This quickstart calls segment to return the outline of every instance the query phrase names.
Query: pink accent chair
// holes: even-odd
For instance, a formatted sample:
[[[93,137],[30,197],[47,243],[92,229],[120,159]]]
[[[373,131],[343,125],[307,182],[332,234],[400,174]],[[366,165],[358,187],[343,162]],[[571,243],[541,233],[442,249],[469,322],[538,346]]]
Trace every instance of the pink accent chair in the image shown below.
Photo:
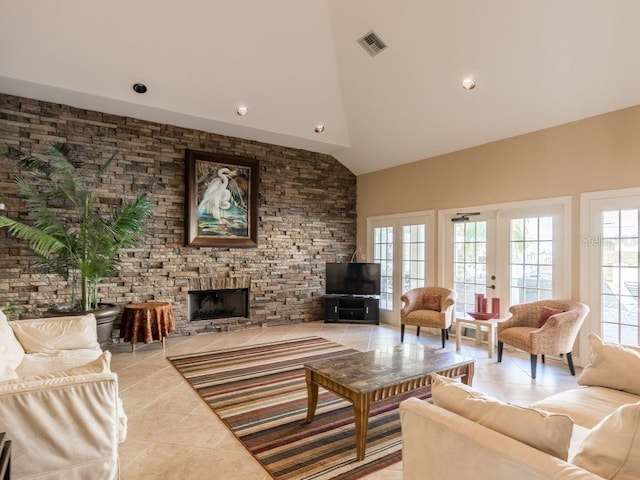
[[[401,311],[401,341],[403,343],[405,327],[407,325],[412,325],[417,327],[417,336],[420,336],[420,328],[424,327],[441,329],[442,341],[443,349],[445,346],[445,341],[448,337],[448,329],[451,325],[453,320],[455,300],[457,299],[457,293],[453,290],[441,287],[423,287],[410,290],[400,297],[404,305]],[[439,310],[425,309],[425,296],[439,296]]]
[[[571,300],[541,300],[529,303],[511,306],[509,310],[511,314],[510,318],[504,322],[498,324],[497,338],[498,342],[498,362],[502,361],[503,348],[505,343],[530,354],[531,370],[532,379],[536,378],[537,355],[541,355],[543,364],[545,359],[545,354],[566,354],[568,364],[571,374],[576,375],[571,354],[576,337],[590,309],[587,305]],[[541,327],[541,316],[544,306],[563,311],[550,316]]]

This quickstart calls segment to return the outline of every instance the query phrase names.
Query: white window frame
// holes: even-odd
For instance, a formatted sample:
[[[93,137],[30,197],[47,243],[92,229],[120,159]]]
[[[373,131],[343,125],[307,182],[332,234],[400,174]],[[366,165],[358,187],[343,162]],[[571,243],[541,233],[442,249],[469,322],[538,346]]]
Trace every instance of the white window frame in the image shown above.
[[[580,297],[582,302],[590,306],[590,313],[579,335],[581,357],[588,359],[590,348],[587,338],[588,333],[594,332],[600,335],[601,330],[600,317],[600,291],[601,283],[600,258],[601,248],[594,248],[594,243],[598,244],[601,233],[601,226],[599,216],[600,212],[605,209],[622,209],[626,207],[637,208],[640,202],[640,187],[629,188],[592,192],[584,192],[580,196]]]
[[[401,267],[402,253],[401,244],[402,226],[409,224],[424,224],[426,228],[425,241],[426,245],[425,260],[426,264],[425,271],[425,279],[426,285],[434,285],[435,273],[435,210],[409,212],[409,213],[367,217],[367,261],[373,261],[373,228],[392,225],[394,234],[394,250],[393,254],[394,262],[393,289],[393,310],[380,310],[380,318],[382,322],[395,325],[400,325],[400,312],[402,305],[400,301],[402,284]]]
[[[564,196],[536,200],[458,207],[451,209],[439,210],[438,215],[438,283],[444,286],[447,279],[446,273],[452,262],[452,247],[448,245],[449,235],[448,230],[451,219],[459,212],[481,212],[490,216],[491,212],[495,212],[496,224],[496,243],[495,248],[496,272],[500,286],[495,295],[506,300],[509,296],[508,280],[509,276],[509,239],[510,219],[528,216],[534,216],[561,215],[562,232],[558,232],[557,244],[554,232],[554,249],[553,256],[554,268],[562,269],[562,282],[555,283],[553,293],[560,298],[570,298],[571,294],[572,276],[571,262],[572,200],[571,196]],[[505,305],[500,308],[506,311],[509,305]],[[505,264],[500,263],[501,259],[506,259]]]

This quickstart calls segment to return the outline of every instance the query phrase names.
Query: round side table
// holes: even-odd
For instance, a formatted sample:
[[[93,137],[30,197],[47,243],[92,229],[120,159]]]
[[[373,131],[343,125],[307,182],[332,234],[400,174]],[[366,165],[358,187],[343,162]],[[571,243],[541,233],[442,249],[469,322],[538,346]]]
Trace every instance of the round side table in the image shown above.
[[[161,341],[163,350],[165,347],[165,339],[168,334],[175,330],[175,319],[173,313],[171,302],[142,302],[140,303],[132,303],[124,306],[120,328],[120,336],[126,342],[130,342],[132,346],[132,351],[135,351],[135,347],[139,340],[141,340],[148,344],[156,340]]]

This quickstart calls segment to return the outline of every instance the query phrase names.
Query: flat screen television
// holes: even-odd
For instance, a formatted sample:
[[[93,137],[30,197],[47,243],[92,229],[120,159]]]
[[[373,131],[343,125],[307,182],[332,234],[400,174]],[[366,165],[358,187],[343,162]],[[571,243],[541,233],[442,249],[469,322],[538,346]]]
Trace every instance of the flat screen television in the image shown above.
[[[351,295],[360,295],[365,296],[380,295],[381,273],[380,263],[359,263],[352,262],[348,263],[326,263],[326,294]]]

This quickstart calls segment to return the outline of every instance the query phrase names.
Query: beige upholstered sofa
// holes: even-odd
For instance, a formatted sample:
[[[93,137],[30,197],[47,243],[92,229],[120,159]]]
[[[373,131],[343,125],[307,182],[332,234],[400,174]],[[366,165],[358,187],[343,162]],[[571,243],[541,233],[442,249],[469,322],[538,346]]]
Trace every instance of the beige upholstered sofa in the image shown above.
[[[118,478],[118,444],[126,438],[126,418],[118,394],[117,376],[110,371],[110,352],[102,352],[97,341],[96,322],[93,315],[16,321],[8,322],[5,315],[0,311],[0,431],[5,432],[12,442],[11,479],[65,480],[74,479],[110,480]]]
[[[640,477],[640,349],[604,343],[594,334],[590,334],[591,362],[578,377],[579,387],[549,397],[528,407],[519,407],[501,402],[458,382],[434,375],[432,403],[413,398],[400,404],[403,446],[403,471],[405,480],[485,480],[600,479],[632,480]]]

